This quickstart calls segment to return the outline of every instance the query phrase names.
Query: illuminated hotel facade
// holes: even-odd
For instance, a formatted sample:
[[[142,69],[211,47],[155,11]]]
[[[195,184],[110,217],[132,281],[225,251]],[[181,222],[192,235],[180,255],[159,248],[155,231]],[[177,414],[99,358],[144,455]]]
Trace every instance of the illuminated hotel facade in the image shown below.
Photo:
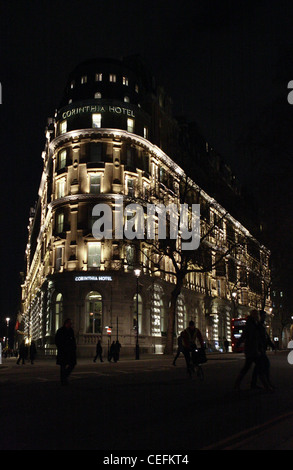
[[[60,107],[48,122],[45,148],[42,154],[43,170],[36,204],[30,213],[26,254],[26,269],[22,286],[22,326],[25,336],[35,340],[39,348],[47,354],[55,353],[54,336],[66,317],[72,318],[78,346],[78,356],[93,356],[98,337],[102,337],[104,348],[111,341],[119,339],[124,354],[132,354],[135,347],[137,318],[140,349],[144,352],[163,352],[166,336],[170,300],[175,281],[174,267],[168,257],[155,255],[146,240],[112,239],[97,240],[91,231],[94,223],[93,208],[98,203],[108,204],[115,214],[117,197],[125,204],[132,202],[171,203],[178,202],[181,182],[186,179],[186,173],[179,164],[181,127],[171,114],[171,101],[143,67],[137,58],[126,58],[122,60],[100,59],[86,62],[77,67],[69,78]],[[264,293],[270,277],[268,250],[253,237],[247,229],[201,188],[193,178],[188,178],[192,201],[205,208],[201,216],[201,231],[211,231],[205,241],[209,249],[212,262],[233,243],[235,248],[208,272],[187,274],[177,302],[175,328],[176,335],[193,319],[202,332],[206,342],[213,349],[221,348],[224,337],[231,339],[231,317],[247,315],[252,307],[262,307]],[[138,279],[135,274],[136,267],[142,270]]]

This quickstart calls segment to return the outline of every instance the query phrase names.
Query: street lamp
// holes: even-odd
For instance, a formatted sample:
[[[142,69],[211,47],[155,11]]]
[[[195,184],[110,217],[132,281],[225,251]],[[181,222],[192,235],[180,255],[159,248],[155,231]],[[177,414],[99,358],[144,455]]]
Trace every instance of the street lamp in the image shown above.
[[[7,330],[7,344],[6,344],[8,348],[9,337],[8,339],[9,335],[9,326],[10,318],[8,317],[6,318]]]
[[[136,352],[135,359],[138,360],[139,358],[139,342],[138,337],[139,333],[138,318],[138,289],[139,285],[138,281],[141,271],[140,269],[135,269],[134,271],[136,278],[136,319]]]

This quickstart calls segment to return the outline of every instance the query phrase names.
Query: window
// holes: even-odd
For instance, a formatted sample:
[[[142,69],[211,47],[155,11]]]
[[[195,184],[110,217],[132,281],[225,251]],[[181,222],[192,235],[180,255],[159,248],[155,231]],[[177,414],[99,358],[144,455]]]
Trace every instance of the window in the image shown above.
[[[86,296],[86,333],[102,333],[102,296],[98,292],[92,291]]]
[[[100,92],[96,92],[94,96],[95,99],[101,99],[102,97],[101,93]]]
[[[151,313],[151,332],[152,336],[161,336],[161,327],[164,323],[164,308],[162,299],[163,293],[162,289],[158,284],[154,284],[150,293]]]
[[[64,213],[62,212],[57,215],[57,222],[56,227],[58,235],[59,234],[63,232],[64,228]]]
[[[102,143],[98,142],[91,142],[89,147],[90,159],[91,162],[98,162],[102,161]]]
[[[139,92],[139,88],[137,84],[135,84],[135,92],[138,93]]]
[[[65,167],[66,165],[66,157],[67,153],[66,150],[63,150],[59,152],[59,156],[58,169],[61,169]]]
[[[114,74],[110,74],[109,77],[109,81],[112,82],[116,82],[116,75]]]
[[[148,128],[145,126],[143,130],[143,134],[144,138],[146,138],[147,140],[148,136]]]
[[[102,81],[102,73],[96,73],[95,77],[95,81]]]
[[[72,99],[69,99],[68,104],[71,104],[72,103]]]
[[[61,270],[62,262],[62,247],[57,247],[56,250],[55,255],[56,253],[56,262],[55,267],[56,265],[56,271],[60,271]]]
[[[70,88],[73,89],[75,85],[75,81],[73,80],[70,85]]]
[[[59,293],[56,295],[55,306],[55,331],[56,331],[60,328],[62,323],[63,305],[63,297],[61,293]]]
[[[122,81],[123,85],[128,86],[128,77],[123,76]]]
[[[101,191],[101,175],[93,174],[91,174],[90,177],[90,193],[97,194],[99,194]]]
[[[85,75],[81,77],[81,84],[83,84],[87,83],[87,76]]]
[[[137,325],[137,316],[138,318],[138,333],[141,334],[142,330],[142,299],[140,294],[138,294],[138,303],[137,300],[137,294],[135,294],[133,298],[133,313],[134,311],[133,318],[133,329],[135,329],[136,331]],[[137,314],[138,311],[138,316]]]
[[[126,252],[125,254],[127,266],[128,270],[134,269],[132,268],[134,267],[135,255],[134,246],[132,245],[127,245],[126,248]]]
[[[65,196],[65,178],[60,179],[62,180],[57,181],[57,198],[61,198]]]
[[[101,257],[101,243],[95,242],[93,243],[88,243],[88,267],[94,267],[98,268],[100,267]]]
[[[132,132],[133,134],[134,130],[134,119],[130,118],[128,118],[127,121],[127,130],[128,132]]]
[[[92,114],[92,127],[96,128],[100,128],[101,126],[101,114]]]
[[[130,197],[134,197],[135,193],[134,195],[134,180],[129,178],[127,180],[127,193]]]
[[[63,134],[67,132],[67,122],[68,121],[64,120],[62,121],[61,121],[59,125],[60,133],[61,134]]]
[[[129,103],[130,101],[129,97],[128,96],[124,96],[124,102],[125,102]]]

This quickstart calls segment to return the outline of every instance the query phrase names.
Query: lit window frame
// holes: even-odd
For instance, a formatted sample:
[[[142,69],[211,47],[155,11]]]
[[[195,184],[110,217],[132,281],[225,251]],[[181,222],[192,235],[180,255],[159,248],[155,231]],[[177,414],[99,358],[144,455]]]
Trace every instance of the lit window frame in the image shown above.
[[[102,120],[102,114],[100,113],[93,113],[92,116],[92,127],[95,128],[101,128]]]

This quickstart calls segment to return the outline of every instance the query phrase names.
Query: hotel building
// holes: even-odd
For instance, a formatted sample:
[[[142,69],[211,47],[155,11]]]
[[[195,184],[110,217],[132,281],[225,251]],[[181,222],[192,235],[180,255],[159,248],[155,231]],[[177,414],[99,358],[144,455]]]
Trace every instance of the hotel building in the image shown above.
[[[43,169],[36,205],[30,212],[26,253],[26,266],[22,287],[22,317],[21,328],[25,336],[35,340],[39,349],[48,354],[55,354],[54,335],[66,317],[72,318],[80,358],[93,356],[98,337],[102,338],[103,347],[118,338],[122,346],[121,354],[133,353],[138,335],[141,352],[163,353],[168,322],[168,309],[176,278],[174,267],[168,256],[157,256],[146,239],[95,239],[92,230],[93,224],[97,219],[93,213],[94,206],[101,203],[109,205],[115,215],[118,200],[125,205],[135,201],[141,204],[178,203],[182,183],[188,176],[189,202],[201,204],[201,231],[209,235],[204,239],[211,259],[211,270],[189,273],[185,278],[176,306],[175,334],[179,333],[193,318],[211,349],[221,349],[224,337],[231,339],[231,320],[233,316],[243,317],[254,307],[261,308],[270,277],[269,252],[233,214],[217,200],[197,181],[204,167],[199,160],[212,161],[204,175],[208,183],[222,178],[216,169],[216,160],[208,144],[198,138],[198,134],[172,115],[172,101],[135,56],[121,60],[97,59],[80,64],[70,75],[61,103],[53,118],[47,121],[45,149],[42,153]],[[224,183],[236,200],[237,196],[233,180]],[[136,268],[140,268],[140,277],[135,276]],[[220,262],[216,263],[226,251]]]

